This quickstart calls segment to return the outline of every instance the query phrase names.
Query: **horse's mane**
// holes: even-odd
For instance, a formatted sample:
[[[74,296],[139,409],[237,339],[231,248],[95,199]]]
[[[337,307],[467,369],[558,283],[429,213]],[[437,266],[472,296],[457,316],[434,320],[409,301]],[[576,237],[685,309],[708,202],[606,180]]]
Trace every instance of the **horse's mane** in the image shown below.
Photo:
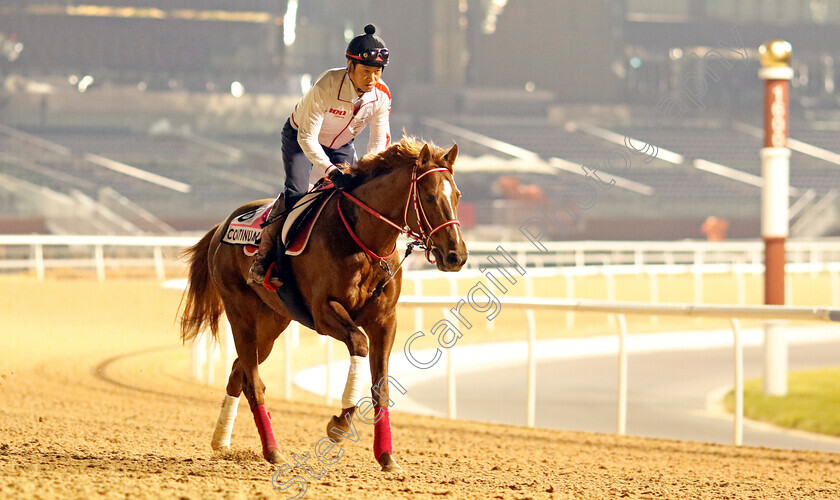
[[[408,168],[414,165],[424,145],[428,144],[431,152],[430,162],[440,162],[447,152],[431,143],[419,140],[413,137],[404,135],[400,141],[393,144],[379,153],[366,155],[357,162],[349,171],[353,175],[369,179],[402,168]]]

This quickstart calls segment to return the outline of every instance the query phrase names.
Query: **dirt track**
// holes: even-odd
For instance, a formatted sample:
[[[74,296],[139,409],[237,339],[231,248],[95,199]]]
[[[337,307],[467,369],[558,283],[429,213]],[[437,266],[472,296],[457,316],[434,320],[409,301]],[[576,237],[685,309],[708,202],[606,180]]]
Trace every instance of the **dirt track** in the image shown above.
[[[106,497],[287,498],[271,486],[272,467],[258,456],[259,440],[243,397],[233,437],[234,451],[217,457],[208,448],[223,389],[202,387],[187,380],[187,351],[179,346],[172,321],[179,297],[159,292],[157,283],[136,280],[101,284],[73,281],[55,281],[42,284],[4,277],[0,282],[0,452],[0,497]],[[372,428],[358,423],[361,441],[344,445],[344,456],[318,479],[310,479],[306,498],[788,498],[840,498],[840,454],[784,451],[541,430],[392,414],[396,457],[405,471],[393,475],[380,472],[371,455]],[[266,380],[275,430],[286,458],[311,452],[334,408],[306,403],[283,403],[279,398],[280,387]]]

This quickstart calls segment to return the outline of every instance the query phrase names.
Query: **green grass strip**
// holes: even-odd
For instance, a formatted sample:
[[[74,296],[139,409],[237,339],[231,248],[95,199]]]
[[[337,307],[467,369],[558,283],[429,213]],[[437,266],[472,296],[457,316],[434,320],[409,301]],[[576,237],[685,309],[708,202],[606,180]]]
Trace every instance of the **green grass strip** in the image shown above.
[[[783,427],[835,436],[840,436],[840,366],[832,368],[811,370],[790,373],[788,381],[788,395],[784,397],[767,396],[762,393],[762,379],[752,379],[745,382],[744,403],[744,412],[746,418],[770,423]],[[734,392],[729,392],[724,401],[728,411],[734,411]]]

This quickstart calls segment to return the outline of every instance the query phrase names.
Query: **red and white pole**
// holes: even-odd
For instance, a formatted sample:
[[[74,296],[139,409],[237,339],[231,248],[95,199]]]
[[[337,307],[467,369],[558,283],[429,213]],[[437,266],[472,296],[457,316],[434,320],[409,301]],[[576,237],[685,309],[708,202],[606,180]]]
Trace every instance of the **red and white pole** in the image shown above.
[[[791,46],[787,41],[775,40],[765,43],[759,49],[762,67],[759,71],[759,77],[765,81],[765,106],[764,119],[765,135],[764,146],[761,151],[763,185],[762,192],[762,236],[765,243],[765,305],[785,305],[785,244],[788,234],[788,228],[790,151],[788,147],[790,81],[795,73],[790,66]],[[764,325],[764,394],[782,397],[787,394],[787,346],[783,321],[766,321]]]

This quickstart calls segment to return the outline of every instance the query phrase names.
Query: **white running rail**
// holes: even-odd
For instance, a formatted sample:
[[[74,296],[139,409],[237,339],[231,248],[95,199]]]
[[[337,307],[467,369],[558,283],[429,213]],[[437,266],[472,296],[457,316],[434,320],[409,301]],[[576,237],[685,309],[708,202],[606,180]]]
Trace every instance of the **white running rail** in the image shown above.
[[[177,252],[198,242],[198,237],[186,236],[118,236],[100,235],[92,236],[70,235],[0,235],[0,271],[35,271],[38,280],[44,280],[47,268],[95,269],[100,282],[105,280],[107,266],[134,267],[145,267],[154,269],[158,279],[162,280],[166,279],[166,267],[177,264]],[[115,250],[134,250],[130,253],[111,256],[105,250]],[[168,250],[171,255],[167,257],[163,250]]]
[[[658,304],[630,302],[564,299],[551,299],[507,297],[499,300],[502,306],[518,309],[524,309],[528,318],[527,395],[527,409],[526,426],[534,427],[536,407],[536,325],[532,318],[534,310],[558,310],[580,312],[598,312],[615,315],[618,321],[619,348],[618,353],[619,379],[617,422],[617,434],[626,434],[628,377],[627,370],[627,328],[625,316],[629,314],[682,316],[687,317],[713,317],[729,319],[733,334],[734,381],[735,403],[733,438],[734,445],[743,445],[743,349],[739,319],[788,320],[835,322],[840,321],[840,309],[760,305],[756,306],[708,305],[678,303]],[[462,297],[401,297],[399,304],[403,306],[428,307],[441,307],[445,318],[449,316],[449,309]],[[449,416],[454,416],[457,403],[454,395],[455,373],[451,363],[446,363]],[[416,325],[418,330],[422,330],[422,325]]]
[[[471,257],[465,266],[469,269],[484,262],[483,256],[495,254],[501,245],[521,266],[531,268],[559,268],[605,266],[622,266],[677,265],[700,266],[711,264],[734,265],[742,264],[763,265],[764,242],[757,240],[712,242],[692,240],[678,241],[588,241],[542,242],[546,250],[541,251],[531,242],[469,242]],[[45,268],[69,268],[96,269],[100,279],[105,279],[105,269],[113,264],[134,267],[147,266],[156,269],[160,278],[165,280],[165,274],[160,271],[164,266],[177,265],[177,258],[164,256],[160,250],[167,249],[177,251],[196,243],[201,235],[185,236],[30,235],[0,235],[0,270],[35,271],[39,279],[43,279]],[[832,265],[840,262],[840,238],[806,240],[790,240],[785,244],[788,264]],[[132,254],[113,258],[102,250],[114,247],[136,249]],[[152,258],[131,256],[151,254]]]

